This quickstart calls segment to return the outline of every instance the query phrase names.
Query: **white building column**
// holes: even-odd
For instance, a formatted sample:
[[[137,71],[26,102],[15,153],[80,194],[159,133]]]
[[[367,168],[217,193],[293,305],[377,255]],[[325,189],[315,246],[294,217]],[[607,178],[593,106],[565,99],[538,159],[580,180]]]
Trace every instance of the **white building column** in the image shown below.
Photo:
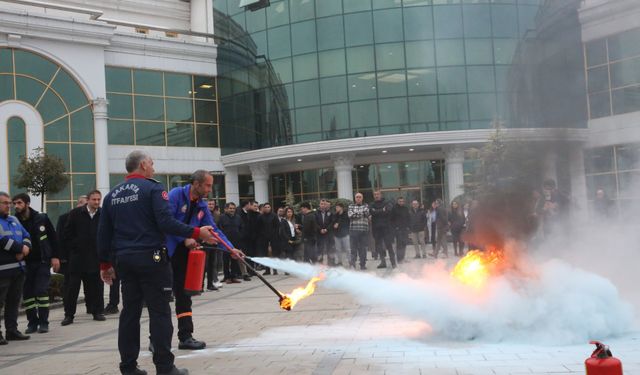
[[[96,189],[100,191],[104,196],[110,191],[109,175],[108,141],[107,119],[108,117],[107,113],[108,101],[104,98],[97,98],[93,101],[94,127],[95,149],[96,175]],[[78,197],[72,197],[75,199]]]
[[[546,181],[546,179],[551,179],[558,183],[557,163],[558,156],[556,150],[550,149],[545,151],[543,162],[543,177]]]
[[[190,0],[190,23],[192,31],[197,32],[212,34],[214,33],[213,0]],[[197,38],[201,40],[208,40],[208,38]]]
[[[269,171],[267,163],[257,163],[249,165],[249,166],[254,184],[254,190],[255,200],[259,203],[264,203],[269,201]]]
[[[350,153],[345,153],[332,156],[335,172],[336,170],[337,190],[338,198],[352,200],[354,200],[353,191],[353,183],[352,179],[353,161],[356,154]]]
[[[447,200],[451,201],[458,196],[464,193],[464,174],[463,170],[464,154],[464,150],[459,146],[451,146],[445,150],[445,169],[447,176]]]
[[[583,149],[581,144],[572,146],[569,151],[569,164],[571,184],[572,214],[572,221],[577,224],[586,222],[588,219],[588,201],[586,185],[586,180]]]
[[[239,189],[238,172],[237,167],[225,167],[225,186],[226,202],[232,202],[238,205],[240,204],[239,199],[240,201]]]

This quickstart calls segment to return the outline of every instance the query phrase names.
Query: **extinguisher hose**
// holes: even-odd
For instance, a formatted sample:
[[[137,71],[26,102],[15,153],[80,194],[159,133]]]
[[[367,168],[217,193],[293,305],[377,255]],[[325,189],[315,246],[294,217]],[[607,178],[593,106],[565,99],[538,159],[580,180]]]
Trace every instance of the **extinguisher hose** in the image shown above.
[[[268,287],[278,296],[280,300],[284,299],[284,295],[280,292],[270,283],[261,275],[247,262],[244,257],[241,257],[236,259],[241,262],[256,276]],[[232,248],[227,242],[222,240],[220,236],[216,232],[212,230],[211,233],[218,243],[221,243],[224,249],[220,248],[220,249],[229,253],[231,252]]]

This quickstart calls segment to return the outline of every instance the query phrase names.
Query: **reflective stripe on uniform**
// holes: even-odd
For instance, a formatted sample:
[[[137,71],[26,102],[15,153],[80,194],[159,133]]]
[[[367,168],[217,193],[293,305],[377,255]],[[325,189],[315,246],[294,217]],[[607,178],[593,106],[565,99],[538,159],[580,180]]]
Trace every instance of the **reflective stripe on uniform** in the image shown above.
[[[31,242],[29,238],[23,238],[23,243],[26,243],[31,244]]]
[[[17,268],[24,266],[24,262],[20,261],[20,262],[9,264],[4,265],[0,265],[0,271],[12,269]]]
[[[184,317],[188,317],[192,316],[192,312],[186,312],[178,314],[177,313],[177,318],[179,319]]]
[[[10,250],[15,241],[13,239],[9,239],[5,245],[4,249],[8,251],[9,250]]]
[[[46,239],[47,239],[47,235],[44,235],[40,237],[40,241],[42,241]]]

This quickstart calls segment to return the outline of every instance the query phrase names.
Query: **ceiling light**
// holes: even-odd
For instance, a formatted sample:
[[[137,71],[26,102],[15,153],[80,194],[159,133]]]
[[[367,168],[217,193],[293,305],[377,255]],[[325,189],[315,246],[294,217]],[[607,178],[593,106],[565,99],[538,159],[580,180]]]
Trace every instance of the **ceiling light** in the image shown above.
[[[360,165],[359,168],[364,168],[364,165]]]
[[[205,89],[209,89],[213,87],[212,85],[208,84],[203,84],[198,87]]]
[[[415,149],[411,148],[407,151],[413,152],[414,150]]]
[[[382,153],[385,154],[389,151],[386,150],[382,150]]]
[[[299,162],[301,162],[303,160],[299,158],[299,159],[296,160]]]

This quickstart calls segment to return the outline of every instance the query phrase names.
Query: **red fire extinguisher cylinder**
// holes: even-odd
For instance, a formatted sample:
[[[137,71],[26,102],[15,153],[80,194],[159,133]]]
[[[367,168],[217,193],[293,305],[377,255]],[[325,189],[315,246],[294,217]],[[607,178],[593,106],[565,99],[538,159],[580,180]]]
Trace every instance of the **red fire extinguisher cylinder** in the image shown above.
[[[597,341],[592,341],[589,343],[597,346],[590,358],[585,359],[586,375],[621,375],[623,374],[621,361],[617,358],[613,357],[609,347]]]
[[[201,294],[203,283],[205,265],[206,255],[205,251],[198,249],[191,249],[188,254],[187,266],[184,285],[185,294],[190,295],[197,295]]]

